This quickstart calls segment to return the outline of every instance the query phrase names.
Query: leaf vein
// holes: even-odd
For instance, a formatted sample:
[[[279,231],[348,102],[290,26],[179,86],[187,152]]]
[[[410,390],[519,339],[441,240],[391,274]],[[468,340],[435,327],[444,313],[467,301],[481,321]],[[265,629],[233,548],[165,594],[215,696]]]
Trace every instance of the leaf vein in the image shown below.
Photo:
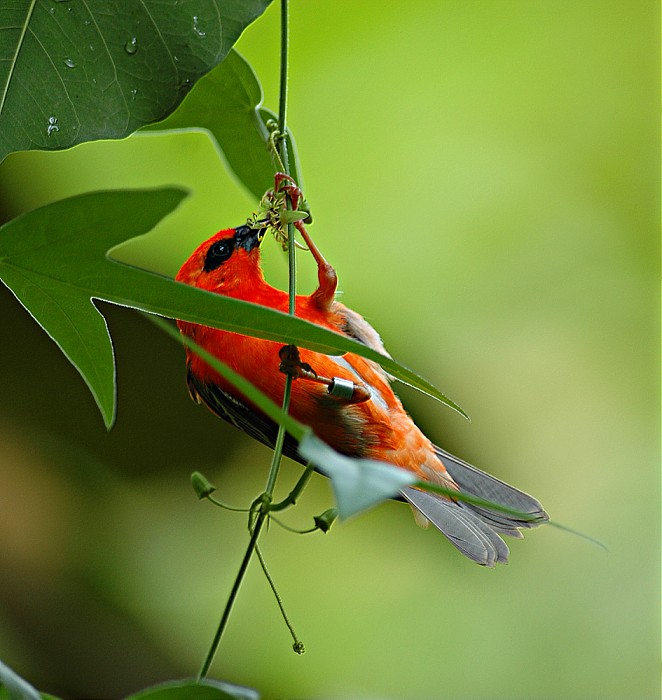
[[[0,99],[0,114],[2,114],[14,71],[17,64],[19,55],[23,44],[30,20],[36,4],[36,0],[31,0],[31,3],[28,9],[25,21],[21,28],[21,35],[18,42],[13,56],[11,60],[11,64],[3,90]]]

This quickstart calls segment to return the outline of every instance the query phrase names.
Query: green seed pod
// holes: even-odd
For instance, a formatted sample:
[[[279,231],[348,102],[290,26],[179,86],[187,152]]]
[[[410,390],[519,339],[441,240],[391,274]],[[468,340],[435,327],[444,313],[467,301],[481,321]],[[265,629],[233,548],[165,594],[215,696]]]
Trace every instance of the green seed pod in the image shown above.
[[[324,533],[329,531],[333,523],[338,516],[338,512],[336,508],[330,508],[319,515],[314,517],[314,522],[316,527]]]
[[[196,471],[191,474],[191,483],[198,498],[201,500],[211,495],[217,488],[211,484],[204,475]]]

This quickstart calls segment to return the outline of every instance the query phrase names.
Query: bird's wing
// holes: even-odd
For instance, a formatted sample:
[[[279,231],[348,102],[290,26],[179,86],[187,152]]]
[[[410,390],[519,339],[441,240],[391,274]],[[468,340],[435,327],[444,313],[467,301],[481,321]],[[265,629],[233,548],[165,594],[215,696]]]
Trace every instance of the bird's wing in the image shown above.
[[[340,303],[336,302],[334,308],[335,312],[339,314],[342,320],[342,332],[369,347],[386,356],[391,357],[385,348],[379,335],[375,329],[359,314]]]
[[[386,349],[377,331],[359,314],[340,303],[336,301],[335,308],[342,321],[341,326],[342,332],[346,335],[358,341],[383,355],[390,358],[391,356]],[[378,364],[370,360],[365,360],[373,369],[389,381],[393,381],[393,377],[382,369]]]
[[[190,370],[187,374],[187,383],[192,399],[198,403],[203,403],[215,414],[233,425],[265,445],[273,449],[275,445],[278,428],[277,424],[267,417],[256,411],[228,393],[216,384],[200,381]],[[283,453],[292,459],[301,463],[306,463],[300,456],[297,449],[299,442],[286,432]]]

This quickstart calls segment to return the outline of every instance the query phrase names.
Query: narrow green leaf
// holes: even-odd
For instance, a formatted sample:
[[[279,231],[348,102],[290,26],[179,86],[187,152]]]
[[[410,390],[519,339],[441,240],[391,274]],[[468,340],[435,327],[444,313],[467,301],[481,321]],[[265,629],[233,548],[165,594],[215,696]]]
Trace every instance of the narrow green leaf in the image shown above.
[[[276,115],[262,106],[263,94],[261,85],[251,66],[233,49],[221,64],[197,82],[195,86],[174,113],[165,120],[146,128],[153,130],[175,130],[203,128],[209,131],[223,153],[230,168],[247,189],[259,200],[266,191],[273,187],[273,176],[277,169],[268,147],[269,130],[266,125],[269,120],[276,120]],[[296,147],[290,135],[289,146],[292,175],[302,189],[303,185]]]
[[[210,365],[222,376],[234,385],[242,394],[259,408],[276,423],[280,424],[297,440],[301,439],[308,430],[308,428],[288,414],[283,412],[282,408],[275,403],[258,389],[248,380],[233,370],[197,344],[189,337],[180,335],[178,329],[171,325],[163,319],[157,316],[147,316],[150,320],[177,341],[182,343],[191,349]]]
[[[432,385],[404,366],[350,338],[271,309],[200,290],[165,277],[113,261],[106,252],[129,238],[148,231],[180,202],[184,195],[181,190],[164,189],[90,193],[63,200],[32,211],[0,227],[0,278],[56,342],[88,383],[108,426],[113,425],[115,406],[114,398],[115,386],[112,348],[104,320],[89,300],[99,299],[172,318],[176,318],[284,343],[291,343],[327,354],[353,352],[378,362],[392,375],[463,413],[457,406]]]
[[[84,2],[50,2],[31,0],[17,0],[4,5],[0,22],[0,161],[10,152],[18,150],[67,148],[84,141],[102,138],[123,138],[145,124],[162,119],[173,111],[198,79],[223,60],[244,29],[266,9],[271,0],[189,0],[185,2],[161,2],[157,0],[88,0]]]
[[[307,460],[332,479],[341,516],[347,517],[397,494],[403,485],[412,485],[466,502],[518,516],[522,520],[533,519],[524,513],[463,492],[418,480],[416,476],[388,463],[374,460],[351,458],[340,454],[314,435],[310,428],[295,419],[243,377],[198,345],[189,337],[181,335],[176,327],[158,316],[146,315],[148,319],[177,341],[181,342],[195,352],[275,422],[281,425],[300,443],[298,452]],[[216,490],[201,473],[195,471],[190,478],[198,498],[205,498]],[[326,532],[338,514],[333,508],[315,519],[316,525]]]
[[[0,661],[0,698],[5,697],[9,700],[41,700],[41,696],[37,690],[14,672],[13,670]]]
[[[415,475],[388,463],[370,459],[352,458],[339,453],[315,436],[311,429],[289,415],[245,378],[235,372],[188,337],[180,335],[176,327],[158,316],[146,315],[149,319],[174,339],[182,342],[202,358],[275,422],[283,426],[299,443],[298,450],[302,457],[331,479],[339,511],[333,508],[314,518],[317,527],[324,532],[328,531],[338,515],[345,518],[362,511],[398,494],[403,486],[412,485],[462,501],[518,516],[522,520],[532,519],[527,514],[460,491],[448,489],[425,481],[419,481]],[[216,490],[201,473],[195,471],[190,478],[198,498],[205,498]]]
[[[126,698],[125,700],[259,700],[260,696],[256,690],[226,682],[209,679],[202,679],[198,681],[191,679],[185,679],[166,682],[141,691]]]
[[[397,495],[402,487],[414,484],[418,480],[412,473],[386,463],[375,460],[351,458],[338,453],[310,432],[301,441],[299,448],[300,454],[331,479],[340,517],[344,519],[349,517]]]
[[[536,522],[542,524],[548,524],[549,522],[546,518],[539,515],[524,512],[465,492],[447,488],[428,481],[420,480],[414,484],[415,487],[432,493],[436,493],[453,499],[459,501],[489,509],[510,515],[522,521]]]
[[[190,287],[146,272],[126,267],[125,272],[137,275],[134,281],[131,295],[92,294],[106,300],[152,312],[167,317],[186,320],[243,334],[304,347],[320,353],[331,354],[351,352],[375,361],[394,377],[436,399],[467,417],[466,413],[455,403],[422,377],[393,359],[383,355],[359,342],[306,321],[275,310]]]

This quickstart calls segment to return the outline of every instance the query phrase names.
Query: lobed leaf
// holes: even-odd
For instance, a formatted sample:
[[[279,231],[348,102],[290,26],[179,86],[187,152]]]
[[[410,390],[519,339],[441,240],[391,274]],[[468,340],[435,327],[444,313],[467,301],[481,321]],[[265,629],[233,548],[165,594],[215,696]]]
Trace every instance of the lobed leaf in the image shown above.
[[[462,412],[458,407],[431,384],[397,362],[352,339],[283,313],[194,288],[165,277],[114,261],[108,257],[108,251],[129,238],[148,231],[179,204],[185,194],[181,189],[167,188],[159,190],[141,190],[88,193],[56,202],[30,212],[9,222],[0,228],[0,278],[63,351],[88,383],[108,427],[112,425],[115,413],[115,382],[112,346],[104,320],[90,301],[99,299],[172,318],[176,318],[284,343],[293,343],[327,355],[350,351],[378,362],[392,375]]]
[[[268,148],[269,130],[266,125],[269,120],[276,120],[276,115],[262,106],[263,96],[262,86],[249,63],[233,49],[219,66],[199,80],[175,112],[162,122],[149,126],[148,130],[174,130],[203,128],[209,131],[224,155],[228,165],[245,187],[259,200],[265,192],[273,187],[274,172],[278,169]],[[288,142],[292,175],[302,189],[303,185],[296,147],[290,134]]]
[[[0,162],[11,151],[35,149],[62,149],[93,139],[123,138],[144,125],[164,118],[173,111],[198,79],[223,60],[244,29],[266,9],[272,0],[188,0],[184,2],[162,2],[158,0],[87,0],[83,2],[59,2],[39,0],[17,0],[4,4],[0,21]]]
[[[105,298],[103,291],[111,289],[131,297],[131,276],[116,274],[116,266],[105,258],[106,240],[134,236],[147,232],[179,204],[185,195],[182,190],[165,189],[148,191],[93,193],[67,199],[32,211],[9,222],[0,228],[0,279],[56,343],[81,374],[92,392],[108,428],[113,423],[115,412],[115,370],[113,349],[104,318],[90,301],[94,298]]]

